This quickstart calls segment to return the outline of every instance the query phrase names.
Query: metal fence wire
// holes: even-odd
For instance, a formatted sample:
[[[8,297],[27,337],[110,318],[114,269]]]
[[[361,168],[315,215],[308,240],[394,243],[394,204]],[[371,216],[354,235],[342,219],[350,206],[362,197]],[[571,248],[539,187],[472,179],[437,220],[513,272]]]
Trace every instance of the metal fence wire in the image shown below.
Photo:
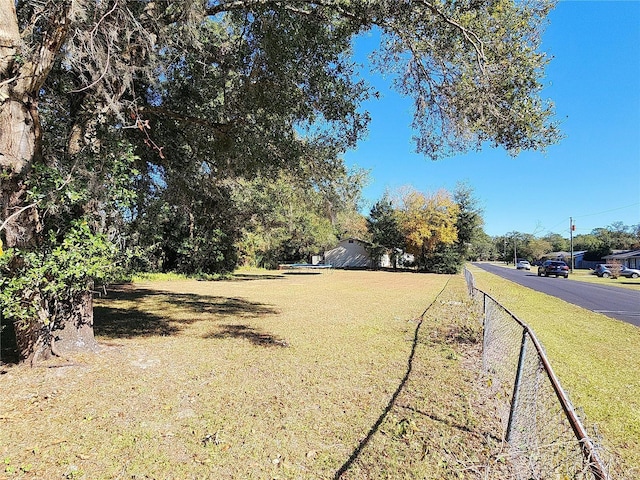
[[[610,478],[602,458],[603,452],[589,436],[553,371],[540,344],[529,327],[487,294],[476,288],[472,273],[465,269],[465,276],[470,294],[474,300],[474,305],[482,315],[484,327],[483,346],[483,366],[489,377],[492,391],[500,401],[502,408],[500,413],[510,457],[517,479],[527,480],[540,479],[567,479],[604,480]]]

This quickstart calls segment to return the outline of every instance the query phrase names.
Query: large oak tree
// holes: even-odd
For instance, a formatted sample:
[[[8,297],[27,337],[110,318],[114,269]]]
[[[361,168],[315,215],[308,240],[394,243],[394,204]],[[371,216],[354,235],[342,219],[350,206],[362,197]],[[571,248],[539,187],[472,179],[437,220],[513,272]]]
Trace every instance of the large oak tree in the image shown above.
[[[72,252],[92,243],[95,255],[102,251],[93,233],[106,225],[113,185],[122,186],[128,164],[138,186],[159,178],[177,182],[191,171],[217,182],[226,175],[264,174],[275,166],[301,175],[332,164],[343,150],[352,147],[365,130],[367,117],[358,107],[370,91],[357,77],[349,56],[352,37],[375,26],[382,32],[382,43],[372,62],[375,68],[394,74],[396,88],[415,99],[414,123],[417,150],[434,159],[491,142],[515,153],[523,149],[540,149],[557,140],[558,132],[552,121],[552,106],[540,97],[546,56],[538,50],[544,20],[553,2],[545,0],[319,0],[315,1],[221,0],[109,0],[72,0],[44,1],[0,0],[0,232],[9,261],[1,261],[5,283],[41,266],[56,252],[76,270],[66,277],[69,289],[53,288],[57,273],[44,268],[40,283],[15,288],[14,313],[22,312],[18,334],[22,357],[46,356],[62,349],[85,348],[92,343],[89,283],[100,262],[88,262],[85,270],[72,261]],[[63,209],[60,204],[77,197],[85,200]],[[147,145],[133,156],[128,144]],[[81,223],[90,216],[103,219]],[[108,161],[114,150],[123,153]],[[80,182],[89,186],[79,194]],[[119,205],[130,213],[136,208]],[[315,157],[317,151],[332,153]]]

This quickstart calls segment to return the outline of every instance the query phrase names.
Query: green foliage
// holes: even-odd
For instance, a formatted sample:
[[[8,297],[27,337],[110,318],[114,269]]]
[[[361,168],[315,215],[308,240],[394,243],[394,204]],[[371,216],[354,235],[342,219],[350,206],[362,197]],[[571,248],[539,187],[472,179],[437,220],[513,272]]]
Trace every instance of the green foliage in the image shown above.
[[[546,15],[554,5],[554,1],[524,2],[507,0],[481,1],[474,2],[412,2],[410,8],[392,8],[387,12],[383,54],[378,61],[380,70],[388,71],[391,64],[399,74],[396,82],[401,92],[415,99],[414,127],[417,132],[415,138],[418,151],[434,159],[470,149],[478,149],[486,142],[503,146],[514,156],[524,149],[543,149],[560,138],[557,124],[553,120],[553,104],[540,98],[542,73],[549,59],[539,49]]]
[[[280,263],[291,262],[309,262],[311,256],[320,253],[337,241],[336,229],[331,222],[328,199],[325,193],[299,179],[284,174],[275,179],[257,178],[252,181],[239,181],[235,189],[234,197],[243,218],[242,235],[238,245],[243,265],[273,268]],[[337,202],[331,207],[339,208]]]
[[[400,231],[396,212],[389,197],[386,194],[382,199],[375,203],[370,212],[369,218],[367,220],[367,226],[373,243],[384,247],[388,249],[401,248],[404,246],[404,239]]]
[[[234,244],[237,238],[239,226],[233,222],[237,211],[228,199],[223,198],[229,192],[225,189],[211,188],[199,200],[193,197],[194,193],[187,191],[163,190],[156,198],[150,197],[146,199],[146,204],[129,225],[129,236],[134,244],[127,248],[130,268],[135,271],[152,272],[175,272],[187,274],[209,274],[232,271],[236,264],[236,250]]]
[[[370,212],[367,222],[367,228],[371,239],[372,245],[368,249],[371,256],[378,260],[375,264],[379,263],[379,259],[386,253],[391,253],[391,257],[394,268],[396,265],[398,251],[404,251],[405,244],[405,240],[400,230],[397,214],[389,197],[385,194],[382,199],[375,203]]]
[[[410,189],[398,193],[397,208],[387,194],[373,206],[367,222],[373,245],[369,250],[372,256],[380,258],[384,253],[403,251],[413,254],[418,267],[434,273],[455,273],[459,271],[466,260],[490,257],[494,256],[491,239],[482,231],[482,211],[473,195],[473,190],[465,184],[458,184],[453,196],[446,191],[442,190],[433,195],[426,195]]]
[[[494,260],[498,258],[498,252],[494,243],[491,237],[483,231],[480,231],[477,235],[468,251],[467,260],[474,261],[483,261]]]
[[[434,251],[424,257],[423,269],[428,272],[442,274],[455,274],[460,272],[464,263],[464,259],[457,248],[449,245],[440,244]]]
[[[418,150],[434,158],[490,141],[514,152],[524,148],[541,148],[557,139],[557,130],[551,122],[552,106],[539,99],[545,56],[537,51],[541,29],[552,2],[480,2],[340,2],[291,4],[274,2],[121,2],[113,6],[103,2],[81,2],[72,14],[49,4],[36,11],[29,2],[16,2],[19,28],[26,28],[38,19],[38,31],[25,36],[24,58],[15,67],[25,66],[57,24],[53,19],[69,15],[71,35],[42,82],[40,107],[44,136],[44,163],[35,162],[29,193],[44,214],[45,229],[66,230],[68,223],[85,215],[93,229],[107,234],[147,269],[227,269],[235,261],[231,245],[236,242],[242,218],[221,199],[219,184],[227,179],[275,178],[284,170],[299,178],[307,178],[324,195],[325,211],[320,217],[329,219],[338,236],[364,234],[356,200],[338,193],[345,168],[339,156],[365,134],[369,115],[360,107],[373,90],[360,79],[350,53],[354,35],[379,27],[384,37],[375,62],[380,69],[398,73],[395,87],[416,99],[415,123]],[[327,222],[298,218],[302,231],[274,235],[276,244],[292,243],[277,254],[290,257],[311,252],[309,235],[321,235],[320,244],[329,239]],[[472,226],[474,211],[458,225],[459,245],[464,250],[469,238],[462,222]]]
[[[570,247],[570,242],[568,238],[565,238],[561,235],[556,233],[551,233],[541,238],[548,243],[548,250],[542,253],[547,253],[553,251],[569,251]],[[536,258],[541,258],[539,257],[533,257]]]
[[[89,290],[96,280],[107,281],[115,274],[114,249],[104,236],[92,233],[86,222],[75,222],[63,238],[59,239],[51,232],[47,243],[36,251],[26,251],[12,248],[5,251],[0,257],[0,307],[5,318],[14,320],[17,325],[23,325],[30,320],[39,316],[39,311],[56,302],[72,299],[77,293]],[[41,319],[46,323],[50,320],[46,317]]]
[[[176,250],[177,255],[175,267],[175,271],[179,273],[204,275],[209,274],[230,272],[235,268],[237,256],[233,241],[228,234],[218,228],[212,228],[206,225],[198,225],[198,230],[191,236],[182,239]]]
[[[478,204],[478,200],[474,197],[473,190],[469,185],[459,182],[453,194],[453,198],[458,207],[458,215],[456,224],[457,232],[457,237],[456,244],[460,259],[463,262],[470,259],[470,249],[478,237],[483,233],[482,228],[483,223],[482,210]]]
[[[517,255],[521,258],[526,258],[531,261],[535,261],[541,259],[544,255],[553,251],[567,251],[570,249],[564,250],[559,250],[555,249],[553,244],[546,240],[542,239],[533,238],[528,241],[526,248],[521,248],[521,254]]]

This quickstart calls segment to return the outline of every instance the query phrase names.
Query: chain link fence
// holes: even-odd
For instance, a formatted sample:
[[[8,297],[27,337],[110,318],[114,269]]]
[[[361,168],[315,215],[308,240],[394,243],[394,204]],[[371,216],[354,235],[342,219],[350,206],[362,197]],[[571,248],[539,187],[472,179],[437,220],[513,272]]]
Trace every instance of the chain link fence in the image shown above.
[[[491,388],[502,406],[500,415],[509,449],[510,460],[516,472],[516,478],[524,480],[543,479],[569,479],[602,480],[609,479],[609,472],[602,459],[604,452],[589,436],[555,375],[541,346],[530,328],[507,310],[489,295],[476,288],[472,273],[465,269],[467,285],[474,305],[482,315],[484,328],[483,345],[483,367],[489,375]]]

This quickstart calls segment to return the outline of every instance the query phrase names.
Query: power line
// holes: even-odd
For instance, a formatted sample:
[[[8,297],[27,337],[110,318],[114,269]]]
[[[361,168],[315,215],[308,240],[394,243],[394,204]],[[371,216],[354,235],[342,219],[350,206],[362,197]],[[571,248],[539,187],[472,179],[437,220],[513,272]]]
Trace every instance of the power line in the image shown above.
[[[619,207],[604,211],[600,212],[581,215],[573,217],[573,219],[577,219],[595,216],[601,215],[612,212],[629,208],[637,206],[640,206],[640,203],[635,203],[630,205]],[[548,233],[556,233],[552,231],[558,226],[563,224],[567,222],[571,217],[567,217],[550,227],[546,228]],[[586,231],[591,231],[592,229],[573,227],[577,230]],[[543,226],[537,226],[536,231],[545,229]]]
[[[600,215],[632,207],[636,206],[640,206],[640,203],[635,203],[630,205],[629,205],[612,209],[606,211],[595,213],[578,216],[574,217],[577,218],[583,218],[587,217]]]

